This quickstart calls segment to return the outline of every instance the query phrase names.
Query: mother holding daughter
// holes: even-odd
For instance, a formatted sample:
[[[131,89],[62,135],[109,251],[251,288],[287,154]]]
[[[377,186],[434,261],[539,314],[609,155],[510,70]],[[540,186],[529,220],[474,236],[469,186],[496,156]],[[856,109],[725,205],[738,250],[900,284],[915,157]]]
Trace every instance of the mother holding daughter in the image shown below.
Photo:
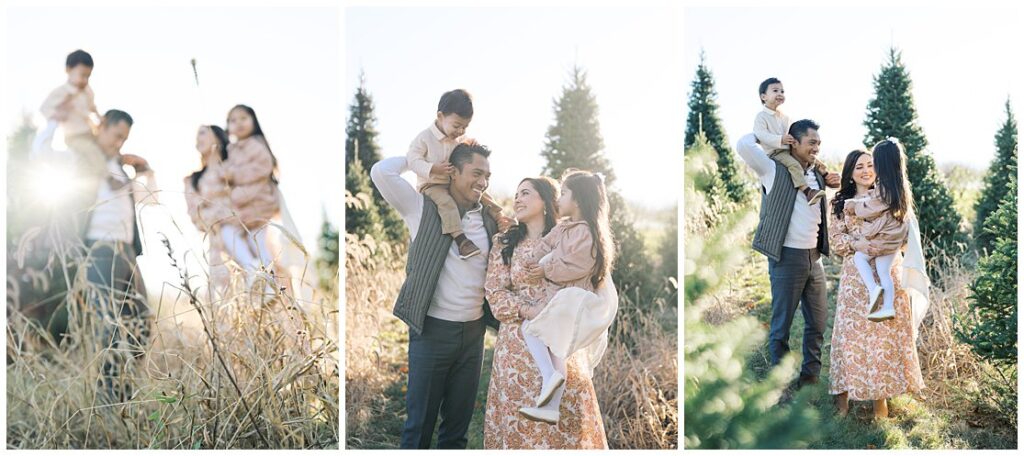
[[[578,171],[564,176],[561,192],[551,178],[527,178],[520,183],[513,203],[519,225],[495,237],[487,272],[485,291],[493,313],[501,323],[495,348],[484,426],[484,448],[497,448],[608,448],[595,390],[590,377],[606,346],[607,330],[614,316],[617,298],[609,275],[615,254],[608,222],[608,204],[603,180],[599,175]],[[558,224],[559,215],[566,218]]]
[[[872,153],[856,150],[847,155],[841,177],[841,189],[832,202],[830,240],[832,251],[843,258],[831,346],[830,393],[835,395],[839,415],[847,415],[850,400],[873,401],[875,418],[888,417],[887,399],[904,393],[920,391],[924,387],[916,347],[917,328],[927,309],[928,282],[905,164],[906,158],[901,145],[895,140],[884,140],[874,146]]]

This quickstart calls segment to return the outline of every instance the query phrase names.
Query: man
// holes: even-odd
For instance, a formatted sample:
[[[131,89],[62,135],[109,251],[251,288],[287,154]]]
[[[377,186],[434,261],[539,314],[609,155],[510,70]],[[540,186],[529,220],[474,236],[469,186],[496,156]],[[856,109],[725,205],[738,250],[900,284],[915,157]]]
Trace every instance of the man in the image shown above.
[[[407,416],[401,439],[401,448],[429,448],[439,412],[441,417],[437,447],[464,449],[467,444],[466,436],[473,413],[483,357],[483,341],[486,325],[497,326],[484,297],[484,284],[491,238],[498,231],[497,223],[479,201],[490,182],[489,150],[480,145],[460,144],[452,151],[449,161],[454,169],[451,179],[450,192],[459,209],[464,235],[481,248],[481,254],[461,260],[459,250],[450,236],[444,235],[437,207],[432,200],[419,193],[400,175],[408,170],[406,157],[393,157],[379,161],[371,169],[371,178],[385,200],[397,210],[409,228],[412,242],[409,251],[406,270],[407,277],[395,305],[394,314],[410,326]]]
[[[85,273],[84,296],[98,328],[96,332],[103,360],[101,385],[115,400],[126,400],[131,393],[127,386],[117,386],[120,369],[130,360],[123,355],[128,352],[135,358],[142,354],[141,348],[148,338],[149,315],[144,284],[138,271],[136,257],[142,254],[142,244],[136,212],[136,203],[152,204],[156,202],[153,172],[145,159],[137,155],[121,154],[120,150],[129,135],[134,120],[125,111],[110,110],[105,113],[95,136],[95,141],[105,158],[105,169],[75,165],[77,174],[71,182],[55,184],[75,187],[67,206],[70,217],[57,222],[68,225],[61,229],[67,236],[67,252],[76,257],[81,253]],[[135,178],[129,178],[123,168],[127,164],[135,169]]]
[[[772,299],[772,314],[770,326],[769,345],[771,364],[776,366],[789,351],[790,328],[797,308],[800,304],[805,320],[803,343],[803,361],[796,388],[817,382],[821,367],[821,348],[828,315],[825,280],[821,257],[829,253],[826,217],[826,207],[824,199],[815,205],[809,205],[806,197],[791,184],[792,178],[788,170],[767,156],[753,134],[748,134],[737,142],[737,153],[758,176],[762,189],[762,202],[759,220],[753,242],[753,248],[768,257]],[[820,147],[819,126],[813,121],[805,119],[792,123],[788,132],[795,140],[790,153],[804,168],[807,187],[821,191],[826,184],[831,187],[839,187],[839,177],[835,172],[823,177],[813,166]]]

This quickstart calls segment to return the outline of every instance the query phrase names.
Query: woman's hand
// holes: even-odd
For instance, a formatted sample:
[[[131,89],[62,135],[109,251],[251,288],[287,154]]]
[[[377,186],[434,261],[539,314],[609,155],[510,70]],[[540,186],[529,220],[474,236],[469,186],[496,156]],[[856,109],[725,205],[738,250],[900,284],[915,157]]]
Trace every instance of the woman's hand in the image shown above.
[[[540,280],[545,278],[543,269],[540,265],[536,263],[532,263],[524,266],[527,278],[531,280]]]
[[[525,320],[531,320],[535,318],[540,312],[542,308],[538,303],[531,303],[528,305],[524,305],[520,307],[519,313],[521,318]]]

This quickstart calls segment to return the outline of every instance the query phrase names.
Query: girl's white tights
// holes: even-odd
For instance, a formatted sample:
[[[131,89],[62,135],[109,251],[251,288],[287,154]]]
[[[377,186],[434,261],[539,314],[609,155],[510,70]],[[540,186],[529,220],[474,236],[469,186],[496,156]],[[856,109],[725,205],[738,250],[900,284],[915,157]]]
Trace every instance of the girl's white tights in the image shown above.
[[[896,253],[875,257],[875,263],[878,273],[880,284],[874,280],[874,272],[869,263],[871,257],[864,253],[859,251],[854,254],[854,262],[863,280],[869,291],[878,286],[882,287],[884,291],[884,309],[890,309],[894,304],[894,295],[895,291],[891,273],[891,268]]]
[[[236,261],[240,265],[248,271],[256,271],[260,265],[271,265],[272,257],[266,243],[266,229],[254,231],[251,238],[240,226],[226,224],[221,226],[220,232],[226,250]]]
[[[563,377],[567,377],[565,360],[553,354],[541,339],[521,331],[525,342],[532,357],[541,374],[543,382],[547,382],[553,373],[557,370]],[[551,399],[542,409],[557,409],[560,403],[564,387],[558,389],[554,394]]]

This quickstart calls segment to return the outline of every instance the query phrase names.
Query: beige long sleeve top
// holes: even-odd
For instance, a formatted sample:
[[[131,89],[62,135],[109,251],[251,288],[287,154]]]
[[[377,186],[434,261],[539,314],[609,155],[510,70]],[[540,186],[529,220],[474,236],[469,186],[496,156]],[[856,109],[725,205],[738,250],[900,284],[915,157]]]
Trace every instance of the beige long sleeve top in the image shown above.
[[[877,189],[871,189],[866,198],[846,200],[844,210],[860,218],[864,221],[860,231],[860,237],[853,241],[854,248],[859,251],[866,251],[869,241],[873,241],[877,244],[881,243],[880,248],[885,254],[894,253],[906,242],[909,226],[892,216],[887,205],[881,199]]]
[[[787,146],[783,146],[781,142],[783,136],[787,134],[790,123],[788,116],[780,111],[770,109],[765,107],[756,115],[753,128],[753,133],[766,152],[770,156],[774,152],[778,150],[788,150]]]
[[[60,112],[66,116],[59,122],[66,136],[73,136],[81,134],[92,134],[95,126],[89,114],[97,111],[94,101],[94,94],[91,88],[87,85],[84,89],[80,89],[69,83],[65,83],[51,91],[41,105],[40,110],[44,117],[49,120],[55,118]]]
[[[249,137],[228,145],[228,158],[223,164],[223,176],[230,188],[229,196],[232,207],[243,225],[250,229],[260,227],[279,213],[280,209],[277,197],[277,188],[271,177],[274,167],[271,152],[261,138]]]
[[[453,150],[459,144],[463,137],[452,139],[448,137],[437,127],[433,122],[429,127],[416,136],[410,144],[406,157],[408,166],[417,176],[417,190],[421,190],[427,184],[449,184],[450,178],[446,175],[432,175],[430,171],[434,164],[448,161]]]
[[[590,291],[594,290],[591,280],[597,261],[593,253],[594,240],[590,232],[589,225],[584,221],[571,221],[567,220],[559,223],[542,239],[541,245],[535,255],[543,271],[546,280],[545,295],[545,302],[551,299],[561,288],[575,287]]]

